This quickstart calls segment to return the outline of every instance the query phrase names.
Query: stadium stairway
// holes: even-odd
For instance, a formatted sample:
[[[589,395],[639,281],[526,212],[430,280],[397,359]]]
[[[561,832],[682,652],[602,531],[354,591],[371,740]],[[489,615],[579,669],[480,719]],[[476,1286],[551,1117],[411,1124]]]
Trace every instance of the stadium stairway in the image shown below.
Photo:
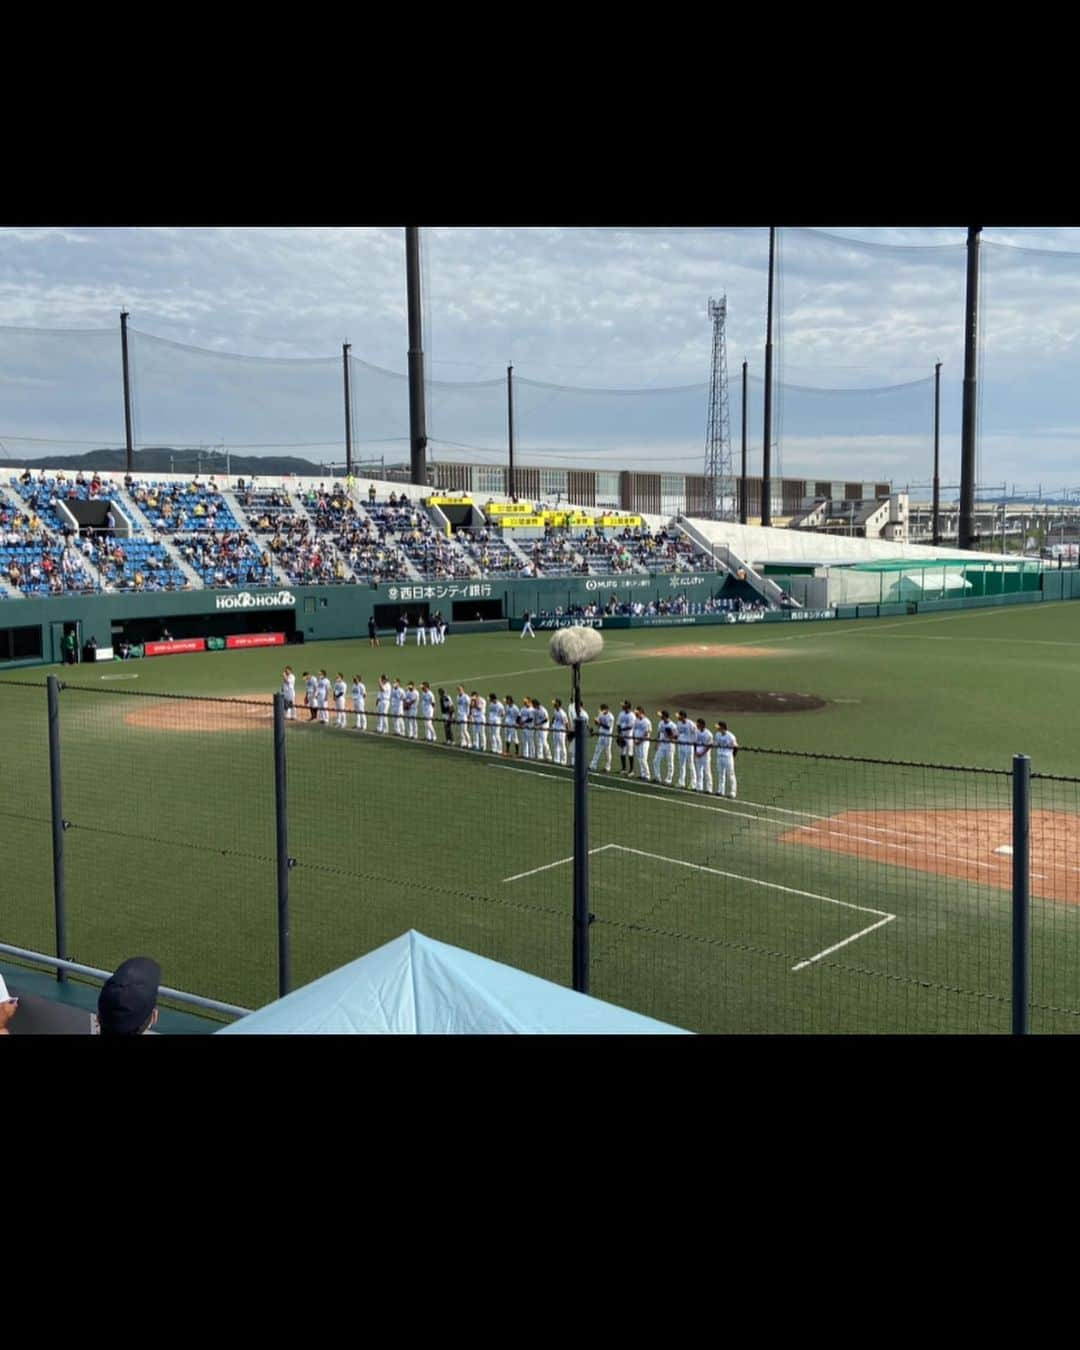
[[[775,581],[758,573],[750,564],[742,559],[727,545],[713,546],[693,523],[681,518],[672,522],[694,545],[696,549],[715,559],[717,571],[726,570],[734,575],[744,570],[746,582],[772,607],[778,606],[785,593]],[[800,603],[791,600],[792,607],[801,609]]]
[[[123,511],[127,516],[136,532],[135,538],[143,538],[159,543],[168,557],[172,566],[182,573],[193,589],[205,589],[203,578],[179,553],[164,535],[158,536],[148,518],[134,500],[133,495],[124,490],[121,494]]]
[[[396,531],[387,530],[385,536],[386,542],[394,547],[398,554],[409,579],[413,581],[424,581],[423,577],[401,546]],[[357,519],[366,526],[370,523],[373,527],[376,523],[366,510],[355,488],[351,497],[356,508]]]

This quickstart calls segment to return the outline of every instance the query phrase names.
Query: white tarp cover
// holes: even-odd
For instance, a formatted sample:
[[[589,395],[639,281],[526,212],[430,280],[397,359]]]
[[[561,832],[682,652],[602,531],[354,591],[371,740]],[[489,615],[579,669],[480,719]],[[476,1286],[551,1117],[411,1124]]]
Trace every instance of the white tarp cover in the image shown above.
[[[217,1034],[687,1034],[680,1029],[612,1005],[410,930],[374,951],[220,1030]]]

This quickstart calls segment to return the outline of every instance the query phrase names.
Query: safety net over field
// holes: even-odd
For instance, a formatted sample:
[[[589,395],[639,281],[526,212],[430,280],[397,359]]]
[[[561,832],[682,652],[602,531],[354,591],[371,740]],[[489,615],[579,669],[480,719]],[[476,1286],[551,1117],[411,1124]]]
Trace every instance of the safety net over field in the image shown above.
[[[617,740],[589,739],[588,833],[591,925],[590,993],[656,1018],[699,1032],[1005,1032],[1009,1030],[1014,825],[1011,772],[742,747],[730,761],[669,738],[657,724],[626,773]],[[408,720],[379,734],[371,699],[360,730],[350,700],[342,727],[332,701],[325,724],[302,709],[285,736],[288,909],[294,988],[411,929],[567,985],[571,980],[574,801],[569,761],[576,748],[552,719],[543,744],[508,746],[505,727],[470,725],[471,748],[462,747],[462,726]],[[67,687],[58,693],[63,869],[68,955],[80,963],[109,969],[136,950],[157,956],[169,986],[245,1007],[260,1006],[278,993],[278,872],[272,704]],[[1080,1029],[1080,780],[1035,774],[1030,779],[1032,1030],[1058,1033]],[[6,754],[20,770],[4,774],[0,798],[3,855],[10,884],[2,941],[41,952],[54,951],[54,885],[45,686],[0,683]]]

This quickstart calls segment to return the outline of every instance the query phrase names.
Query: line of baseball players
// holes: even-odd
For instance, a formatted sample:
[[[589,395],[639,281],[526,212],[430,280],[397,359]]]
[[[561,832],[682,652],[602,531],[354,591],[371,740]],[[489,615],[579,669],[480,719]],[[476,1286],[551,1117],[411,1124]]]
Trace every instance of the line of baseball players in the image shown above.
[[[488,699],[459,685],[455,701],[440,687],[437,697],[427,681],[402,683],[381,675],[375,694],[375,733],[387,734],[392,720],[394,734],[416,740],[422,726],[424,740],[434,742],[436,707],[443,722],[446,743],[454,745],[453,726],[458,726],[458,748],[567,765],[574,763],[575,747],[570,712],[557,697],[550,712],[540,699],[524,697],[519,705],[510,694],[503,701],[493,692]],[[589,770],[612,772],[613,749],[618,745],[621,775],[735,798],[737,791],[735,763],[739,742],[723,720],[710,729],[703,718],[693,720],[681,709],[673,719],[667,709],[659,710],[655,739],[652,724],[643,707],[624,701],[617,717],[605,703],[594,720],[596,743]],[[346,701],[350,688],[340,671],[332,685],[325,670],[315,674],[303,671],[310,719],[329,724],[329,699],[333,696],[336,727],[347,728]],[[356,729],[367,730],[366,686],[357,674],[350,685]],[[286,666],[282,686],[286,718],[295,719],[295,673]],[[656,747],[650,766],[651,745]]]

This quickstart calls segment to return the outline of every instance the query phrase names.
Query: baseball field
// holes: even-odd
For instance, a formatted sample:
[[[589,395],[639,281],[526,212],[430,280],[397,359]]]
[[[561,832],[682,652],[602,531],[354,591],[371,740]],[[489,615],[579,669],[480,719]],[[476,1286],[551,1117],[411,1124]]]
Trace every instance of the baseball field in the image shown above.
[[[1080,764],[1074,703],[1080,668],[1080,601],[892,619],[614,631],[583,679],[586,708],[634,703],[728,721],[740,742],[737,801],[598,774],[589,781],[593,994],[700,1032],[1007,1032],[1009,1025],[1011,756],[1032,756],[1033,1031],[1057,1033],[1080,1029]],[[69,955],[108,969],[136,951],[158,956],[166,984],[252,1008],[276,997],[276,844],[270,699],[284,664],[364,676],[371,716],[379,673],[439,686],[569,701],[568,674],[550,663],[546,639],[501,632],[455,637],[440,647],[353,642],[157,658],[64,670],[60,720]],[[568,770],[444,747],[414,742],[355,731],[350,708],[348,731],[297,721],[287,733],[292,977],[297,986],[412,928],[567,984],[571,967],[572,787]],[[52,865],[45,668],[0,679],[0,839],[6,871],[3,941],[53,951]]]

